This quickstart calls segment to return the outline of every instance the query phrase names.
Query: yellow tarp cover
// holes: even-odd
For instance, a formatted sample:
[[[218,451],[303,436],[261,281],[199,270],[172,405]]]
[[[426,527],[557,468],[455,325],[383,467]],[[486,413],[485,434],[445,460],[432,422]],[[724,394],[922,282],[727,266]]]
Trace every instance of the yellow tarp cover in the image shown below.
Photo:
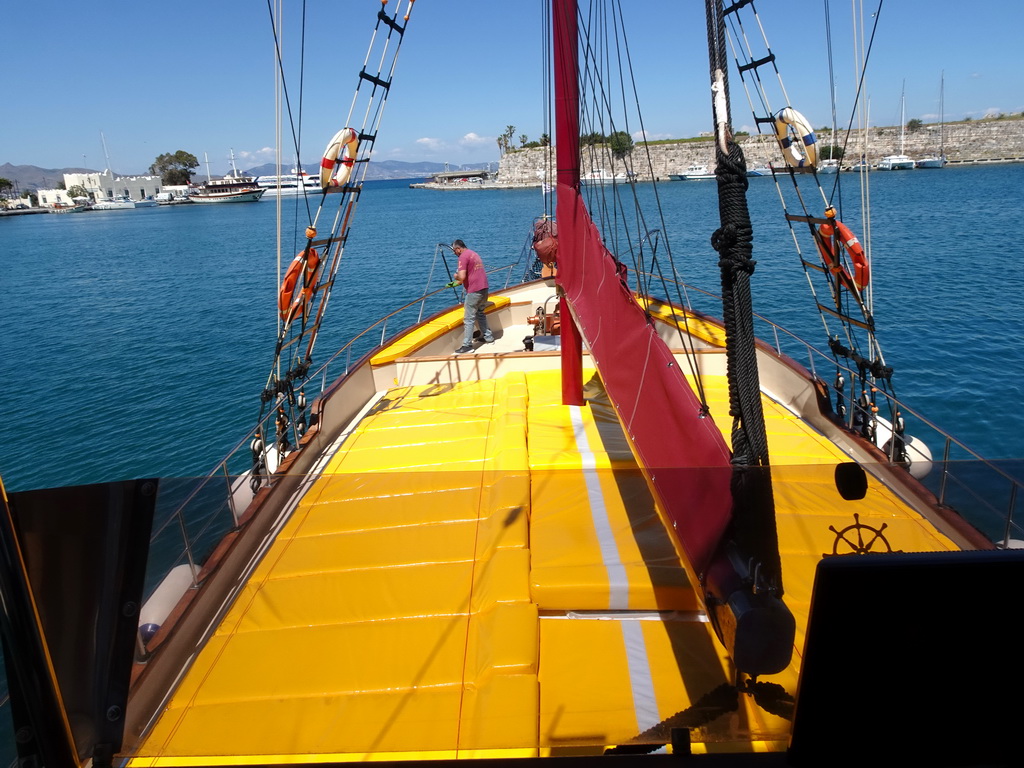
[[[640,306],[646,309],[654,319],[675,326],[679,326],[689,333],[715,347],[726,347],[726,337],[723,327],[717,324],[678,307],[648,297],[636,295],[636,299]]]
[[[714,692],[731,679],[727,659],[701,615],[684,609],[694,602],[614,419],[596,380],[587,386],[588,406],[561,407],[557,373],[514,373],[491,382],[392,389],[367,415],[299,505],[183,679],[132,764],[196,763],[517,756],[562,753],[624,742]],[[864,501],[841,501],[833,482],[834,464],[846,457],[787,411],[764,397],[787,602],[804,632],[814,566],[821,556],[858,539],[846,530],[854,524],[880,529],[887,546],[908,551],[952,548],[950,544],[872,479]],[[784,748],[789,725],[741,696],[738,714],[716,718],[699,733],[708,748]],[[714,417],[727,437],[730,430],[724,379],[704,379]],[[795,694],[800,653],[789,669],[770,679]]]
[[[432,320],[414,327],[390,343],[371,358],[371,365],[376,366],[387,364],[407,355],[410,351],[438,338],[462,325],[464,317],[463,307],[457,307]],[[509,305],[511,299],[507,296],[493,296],[484,306],[484,312],[489,314]]]
[[[699,606],[671,540],[657,512],[645,479],[639,470],[604,391],[597,385],[588,386],[586,407],[562,406],[559,371],[552,371],[529,376],[529,454],[532,483],[531,506],[531,596],[542,610],[694,610]]]

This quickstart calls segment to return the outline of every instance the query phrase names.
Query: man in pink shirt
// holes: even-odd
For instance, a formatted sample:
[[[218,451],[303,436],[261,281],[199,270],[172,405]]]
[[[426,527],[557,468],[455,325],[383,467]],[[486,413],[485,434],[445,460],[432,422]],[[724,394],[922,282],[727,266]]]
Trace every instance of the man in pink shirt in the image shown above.
[[[475,351],[472,344],[474,327],[478,324],[485,343],[494,343],[494,338],[489,328],[483,308],[487,301],[489,286],[485,269],[479,254],[467,248],[462,239],[456,239],[452,244],[453,251],[458,258],[458,264],[455,279],[450,285],[462,284],[466,291],[464,305],[464,337],[462,346],[456,350],[457,354]]]

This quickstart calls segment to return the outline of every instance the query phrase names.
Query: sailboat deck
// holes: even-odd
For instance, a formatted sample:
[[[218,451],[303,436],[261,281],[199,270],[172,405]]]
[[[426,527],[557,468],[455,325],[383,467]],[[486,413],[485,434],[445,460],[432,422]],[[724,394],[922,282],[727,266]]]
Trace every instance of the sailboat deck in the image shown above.
[[[492,380],[393,388],[365,415],[304,498],[190,669],[142,746],[133,764],[147,765],[199,756],[204,763],[334,759],[539,755],[584,745],[595,748],[627,741],[731,679],[730,665],[703,616],[599,382],[591,378],[585,407],[561,406],[558,373],[511,372]],[[864,501],[843,501],[831,479],[842,452],[788,411],[764,397],[787,600],[803,633],[815,562],[837,545],[837,533],[855,522],[854,513],[904,550],[942,550],[953,546],[874,479]],[[789,724],[742,699],[739,716],[720,718],[701,730],[702,740],[784,747]],[[729,435],[725,379],[706,375],[703,382],[720,427]],[[802,636],[790,668],[772,679],[795,694]]]

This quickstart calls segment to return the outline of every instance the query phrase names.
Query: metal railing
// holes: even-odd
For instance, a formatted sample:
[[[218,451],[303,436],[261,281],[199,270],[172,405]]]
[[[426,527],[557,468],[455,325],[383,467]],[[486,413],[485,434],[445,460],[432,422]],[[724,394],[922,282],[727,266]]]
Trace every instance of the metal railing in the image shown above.
[[[921,481],[936,497],[940,504],[954,508],[968,521],[999,546],[1009,547],[1012,540],[1024,541],[1024,527],[1015,520],[1018,502],[1024,482],[1009,471],[1009,467],[1017,462],[1003,462],[1007,468],[985,457],[888,392],[879,389],[874,395],[885,398],[890,413],[897,411],[906,419],[908,440],[911,434],[925,443],[933,454],[933,469]],[[829,392],[834,396],[834,390],[816,370],[823,364],[832,372],[839,370],[852,382],[859,373],[790,331],[755,312],[755,327],[760,326],[757,337],[772,346],[775,352],[805,365],[813,377],[826,383]],[[850,426],[858,416],[867,419],[873,417],[853,398],[847,397],[849,412],[845,421]],[[698,293],[721,303],[721,296],[683,282],[668,280],[688,292]],[[889,464],[902,464],[890,455]],[[644,273],[648,277],[662,277]]]

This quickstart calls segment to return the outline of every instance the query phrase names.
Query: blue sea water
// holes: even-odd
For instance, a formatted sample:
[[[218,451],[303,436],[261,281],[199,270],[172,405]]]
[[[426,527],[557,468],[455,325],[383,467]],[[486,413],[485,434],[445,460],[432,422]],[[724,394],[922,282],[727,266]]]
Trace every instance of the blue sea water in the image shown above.
[[[0,473],[11,490],[136,477],[205,474],[253,424],[272,357],[276,298],[275,202],[268,198],[254,205],[180,206],[56,216],[8,217],[0,220],[0,274],[5,332],[1,343],[8,383],[0,432]],[[1024,301],[1023,246],[999,216],[1019,197],[1024,165],[1007,165],[872,175],[875,314],[879,334],[900,398],[985,456],[1006,459],[1024,458],[1024,356],[1018,338]],[[367,183],[315,358],[323,360],[329,350],[422,290],[436,244],[461,237],[494,265],[514,261],[543,202],[539,190],[444,192],[410,189],[405,181]],[[751,179],[750,202],[755,228],[754,300],[757,311],[820,345],[824,333],[777,206],[777,195],[770,178]],[[658,189],[682,277],[717,293],[717,259],[707,240],[717,218],[714,183],[674,182]],[[845,175],[848,222],[858,221],[855,178]],[[307,217],[296,199],[284,200],[286,218]],[[285,260],[302,247],[286,224]]]
[[[253,427],[272,358],[276,319],[276,205],[271,198],[255,204],[219,206],[199,205],[0,219],[0,289],[3,311],[2,355],[6,384],[0,430],[0,472],[9,491],[149,476],[178,477],[205,475]],[[1009,222],[1024,184],[1024,164],[872,174],[871,194],[875,319],[899,398],[985,457],[1019,461],[1024,458],[1024,354],[1019,338],[1024,307],[1024,245]],[[515,261],[544,200],[539,190],[443,192],[411,189],[404,181],[366,184],[315,361],[390,310],[422,293],[436,245],[461,237],[492,266]],[[824,347],[824,335],[769,177],[750,180],[750,205],[755,227],[754,310]],[[708,242],[718,217],[714,182],[674,182],[657,188],[678,267],[683,278],[718,293],[717,256]],[[306,210],[297,199],[285,200],[283,259],[288,260],[304,245],[291,234],[294,219],[306,224]],[[844,175],[844,221],[859,222],[856,177]],[[720,314],[713,302],[698,296],[697,307]],[[652,185],[639,185],[640,196],[653,196]]]

